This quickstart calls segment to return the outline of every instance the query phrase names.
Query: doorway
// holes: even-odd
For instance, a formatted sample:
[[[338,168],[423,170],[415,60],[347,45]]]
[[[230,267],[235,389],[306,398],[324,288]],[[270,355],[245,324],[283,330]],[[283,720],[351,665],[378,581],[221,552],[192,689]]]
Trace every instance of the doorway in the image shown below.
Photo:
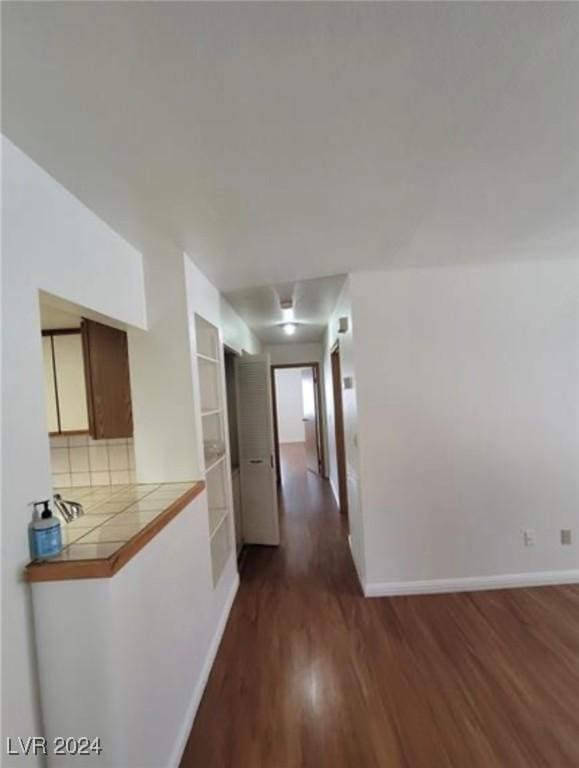
[[[322,410],[319,367],[319,363],[299,363],[296,364],[272,365],[272,392],[274,423],[274,443],[277,483],[282,485],[282,468],[280,444],[303,444],[307,470],[320,476],[324,475],[323,435],[321,417]]]
[[[342,392],[342,385],[340,351],[339,342],[336,342],[331,351],[332,386],[334,403],[334,414],[335,436],[338,482],[339,504],[341,514],[347,515],[348,511],[347,478],[346,467],[344,426]]]

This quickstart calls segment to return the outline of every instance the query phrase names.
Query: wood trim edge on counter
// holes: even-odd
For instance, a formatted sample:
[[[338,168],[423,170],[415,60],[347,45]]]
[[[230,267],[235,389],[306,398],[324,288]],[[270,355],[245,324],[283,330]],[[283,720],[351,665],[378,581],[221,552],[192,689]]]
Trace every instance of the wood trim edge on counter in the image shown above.
[[[177,515],[194,499],[205,489],[205,481],[196,481],[194,485],[129,540],[119,546],[119,549],[107,558],[61,561],[47,561],[30,563],[25,570],[25,577],[28,582],[35,582],[103,578],[110,578],[122,568]]]

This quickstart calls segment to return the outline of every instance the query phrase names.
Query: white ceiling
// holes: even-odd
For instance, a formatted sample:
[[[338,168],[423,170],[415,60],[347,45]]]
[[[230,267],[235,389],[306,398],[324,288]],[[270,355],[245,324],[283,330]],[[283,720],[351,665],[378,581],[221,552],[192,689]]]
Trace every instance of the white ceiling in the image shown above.
[[[3,2],[3,130],[10,138],[136,246],[141,248],[151,225],[188,252],[219,288],[226,291],[367,269],[576,255],[579,238],[579,3],[259,3]]]
[[[344,283],[344,275],[254,288],[239,289],[226,294],[228,300],[256,334],[266,344],[318,342],[322,340],[328,320]],[[287,336],[281,327],[284,322],[292,322],[297,325],[294,336]],[[283,311],[279,303],[284,300],[291,300],[293,305],[291,310]]]

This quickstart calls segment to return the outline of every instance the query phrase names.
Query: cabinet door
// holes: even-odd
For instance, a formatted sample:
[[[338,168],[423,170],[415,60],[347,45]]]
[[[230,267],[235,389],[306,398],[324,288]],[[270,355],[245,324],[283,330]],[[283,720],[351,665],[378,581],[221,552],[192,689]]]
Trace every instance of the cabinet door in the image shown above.
[[[88,420],[86,390],[81,333],[72,334],[54,335],[53,339],[56,370],[57,393],[61,432],[88,431]]]
[[[133,437],[133,429],[127,333],[97,322],[84,319],[82,326],[82,333],[87,391],[89,426],[92,437],[96,439]]]
[[[55,384],[54,363],[52,349],[52,340],[50,336],[43,336],[42,340],[44,367],[44,378],[45,396],[47,415],[47,424],[49,433],[56,433],[60,431],[59,428]]]

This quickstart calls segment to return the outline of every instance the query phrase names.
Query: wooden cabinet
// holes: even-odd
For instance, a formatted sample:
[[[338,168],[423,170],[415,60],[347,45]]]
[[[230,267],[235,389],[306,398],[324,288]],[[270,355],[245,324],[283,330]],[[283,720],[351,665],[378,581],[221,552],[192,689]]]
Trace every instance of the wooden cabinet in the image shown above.
[[[90,435],[96,439],[133,437],[133,428],[127,334],[123,331],[91,320],[83,319],[81,327],[88,410],[88,416]]]
[[[44,376],[48,425],[50,434],[66,434],[88,432],[95,439],[132,437],[133,431],[127,336],[125,332],[90,320],[83,320],[81,328],[60,330],[43,331]]]

